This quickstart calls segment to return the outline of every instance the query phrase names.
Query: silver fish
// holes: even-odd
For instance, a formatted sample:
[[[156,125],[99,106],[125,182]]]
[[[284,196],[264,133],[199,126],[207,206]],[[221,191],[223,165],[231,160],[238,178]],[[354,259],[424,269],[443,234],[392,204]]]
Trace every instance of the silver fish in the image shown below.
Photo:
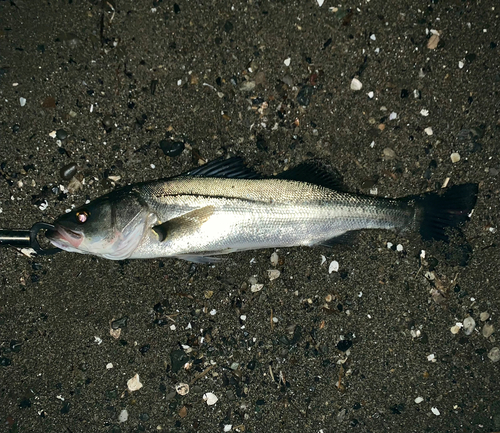
[[[346,233],[364,229],[420,230],[423,238],[446,239],[446,227],[454,227],[467,220],[476,202],[477,184],[465,184],[452,187],[442,194],[434,193],[397,199],[388,199],[345,193],[337,175],[327,172],[315,163],[305,163],[274,177],[263,178],[246,167],[239,157],[225,160],[217,160],[182,175],[171,178],[131,185],[107,194],[55,220],[55,229],[47,234],[53,245],[67,251],[100,256],[111,260],[175,257],[196,262],[209,262],[218,260],[213,256],[239,251],[277,247],[327,245]]]

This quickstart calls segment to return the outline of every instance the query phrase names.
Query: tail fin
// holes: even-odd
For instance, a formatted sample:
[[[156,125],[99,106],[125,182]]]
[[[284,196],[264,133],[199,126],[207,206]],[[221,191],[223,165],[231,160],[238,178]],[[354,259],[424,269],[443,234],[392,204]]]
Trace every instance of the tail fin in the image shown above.
[[[477,184],[468,183],[454,186],[446,190],[443,194],[435,193],[426,194],[415,200],[418,207],[420,207],[420,234],[424,240],[434,239],[447,241],[446,229],[449,227],[455,227],[468,220],[477,200],[478,188]]]

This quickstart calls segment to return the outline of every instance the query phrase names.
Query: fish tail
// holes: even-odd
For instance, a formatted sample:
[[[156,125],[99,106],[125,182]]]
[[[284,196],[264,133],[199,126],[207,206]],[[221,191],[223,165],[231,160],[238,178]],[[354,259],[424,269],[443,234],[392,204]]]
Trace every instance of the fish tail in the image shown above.
[[[450,187],[443,193],[438,193],[434,192],[422,195],[414,199],[416,207],[416,221],[419,227],[420,234],[424,240],[434,239],[447,241],[448,237],[446,233],[447,228],[452,227],[456,227],[468,220],[473,210],[477,200],[478,188],[478,184],[468,183]]]

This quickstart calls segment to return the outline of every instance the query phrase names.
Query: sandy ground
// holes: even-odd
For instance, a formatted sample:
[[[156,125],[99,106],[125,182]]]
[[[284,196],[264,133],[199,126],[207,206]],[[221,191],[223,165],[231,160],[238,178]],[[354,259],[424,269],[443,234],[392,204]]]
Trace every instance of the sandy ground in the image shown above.
[[[125,184],[175,175],[223,155],[242,155],[249,165],[268,175],[316,157],[341,171],[351,192],[397,197],[439,189],[449,177],[449,184],[479,183],[480,193],[472,219],[450,245],[426,243],[413,233],[363,232],[351,245],[278,250],[280,278],[269,282],[272,249],[234,254],[218,265],[195,265],[174,259],[115,262],[73,254],[28,258],[11,249],[0,250],[0,430],[10,432],[225,432],[491,432],[500,430],[499,341],[499,167],[500,7],[496,1],[364,1],[338,4],[331,1],[201,1],[43,1],[15,0],[0,2],[0,228],[28,228],[37,221],[50,222],[71,207]],[[71,163],[77,164],[76,180],[63,180],[59,169]],[[138,373],[143,388],[128,393],[127,381]],[[160,146],[161,140],[165,150],[186,147],[180,156],[167,157]],[[191,386],[185,396],[175,392],[180,382]],[[202,396],[212,392],[219,400],[209,406]],[[250,291],[251,282],[265,284],[260,293]],[[328,273],[332,260],[339,262],[339,272]],[[359,91],[350,89],[355,76],[363,86]],[[460,161],[452,162],[451,153],[459,153]],[[404,250],[387,248],[388,241]]]

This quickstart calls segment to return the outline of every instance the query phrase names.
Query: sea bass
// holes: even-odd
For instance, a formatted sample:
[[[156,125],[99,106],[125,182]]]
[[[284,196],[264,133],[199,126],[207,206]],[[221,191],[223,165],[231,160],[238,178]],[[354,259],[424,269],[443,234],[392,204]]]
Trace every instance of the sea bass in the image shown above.
[[[109,193],[58,218],[54,224],[56,228],[46,234],[53,245],[67,251],[94,255],[114,260],[173,257],[201,263],[216,261],[215,256],[238,251],[278,247],[328,245],[346,233],[366,229],[419,230],[424,239],[446,239],[446,227],[454,227],[467,220],[476,202],[478,189],[476,184],[465,184],[451,187],[441,194],[433,193],[396,199],[390,199],[346,193],[338,176],[325,170],[316,163],[305,163],[274,177],[262,177],[245,166],[240,158],[234,157],[226,160],[219,159],[176,177],[130,185]]]

